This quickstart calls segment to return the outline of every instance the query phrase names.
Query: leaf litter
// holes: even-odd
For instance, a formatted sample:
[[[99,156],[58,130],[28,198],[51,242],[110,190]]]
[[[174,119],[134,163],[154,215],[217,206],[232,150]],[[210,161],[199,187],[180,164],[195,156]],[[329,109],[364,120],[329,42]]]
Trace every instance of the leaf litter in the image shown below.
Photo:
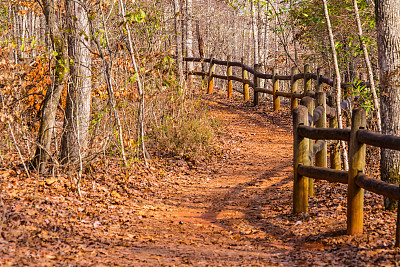
[[[291,210],[292,200],[292,152],[291,117],[286,103],[282,112],[271,112],[271,104],[265,99],[259,107],[252,107],[251,102],[243,103],[238,95],[232,100],[225,99],[222,93],[217,93],[202,98],[211,106],[210,113],[221,121],[222,127],[218,145],[219,153],[195,162],[182,159],[154,159],[149,169],[139,162],[128,168],[119,167],[117,161],[109,163],[107,168],[99,161],[85,172],[81,187],[83,199],[78,198],[73,179],[67,175],[45,178],[33,176],[26,178],[23,172],[17,168],[0,170],[1,184],[0,223],[0,265],[85,266],[173,266],[177,265],[216,266],[279,266],[283,265],[352,266],[398,265],[400,258],[399,249],[393,247],[395,230],[396,213],[384,210],[381,197],[369,192],[365,195],[364,234],[357,236],[346,236],[346,186],[320,181],[316,182],[315,196],[310,198],[310,208],[307,214],[293,215]],[[368,161],[375,162],[377,154],[371,151]],[[377,174],[376,166],[367,170],[372,174]]]

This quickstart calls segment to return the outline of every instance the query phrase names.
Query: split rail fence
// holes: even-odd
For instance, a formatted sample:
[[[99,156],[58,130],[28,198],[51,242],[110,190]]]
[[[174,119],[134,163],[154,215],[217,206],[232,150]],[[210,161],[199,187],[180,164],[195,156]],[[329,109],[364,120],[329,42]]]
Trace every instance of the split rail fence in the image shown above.
[[[351,124],[351,129],[339,129],[337,125],[336,109],[329,106],[326,93],[321,89],[323,84],[334,86],[334,81],[321,75],[319,69],[316,73],[311,73],[309,65],[304,65],[304,73],[299,73],[296,67],[291,68],[291,75],[279,75],[275,69],[269,74],[259,72],[259,65],[255,64],[253,69],[246,65],[243,59],[239,62],[233,62],[229,56],[227,61],[201,58],[183,58],[187,62],[200,62],[204,71],[208,62],[208,72],[191,71],[188,75],[196,75],[208,78],[207,94],[213,93],[214,78],[226,80],[228,84],[227,96],[232,98],[233,90],[232,80],[243,83],[243,93],[245,102],[251,98],[249,88],[253,88],[253,105],[259,105],[259,93],[264,93],[272,95],[274,111],[278,111],[280,107],[280,97],[285,97],[290,99],[293,116],[293,135],[294,139],[293,164],[294,174],[293,197],[293,213],[308,212],[308,198],[313,195],[313,179],[325,180],[348,185],[347,198],[347,233],[351,235],[363,233],[363,219],[364,189],[395,200],[400,200],[400,193],[399,186],[369,177],[364,174],[366,145],[389,149],[400,150],[400,137],[380,134],[366,129],[366,111],[360,108],[355,108],[352,113]],[[349,171],[341,171],[340,154],[338,145],[340,140],[348,142],[349,150]],[[400,246],[400,213],[398,208],[395,246]],[[290,81],[290,92],[279,91],[279,84],[281,80]],[[260,79],[272,80],[272,90],[260,87]],[[328,141],[334,144],[330,156],[330,169],[327,163],[327,145]],[[215,74],[215,65],[226,66],[226,75]],[[232,66],[241,68],[242,77],[232,76]],[[304,87],[302,92],[298,92],[298,83],[300,79],[304,80]],[[344,89],[354,86],[343,82],[340,86]],[[312,90],[311,80],[316,80],[315,90]],[[369,87],[369,83],[364,82],[358,85]],[[249,73],[253,74],[253,79],[249,79]]]

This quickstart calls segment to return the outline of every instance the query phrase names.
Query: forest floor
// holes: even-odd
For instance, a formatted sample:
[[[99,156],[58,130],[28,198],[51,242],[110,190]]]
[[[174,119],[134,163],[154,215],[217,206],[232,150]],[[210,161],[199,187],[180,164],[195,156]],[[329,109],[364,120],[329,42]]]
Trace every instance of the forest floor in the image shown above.
[[[383,211],[381,196],[367,193],[365,197],[364,234],[355,237],[346,235],[346,186],[324,182],[316,182],[315,196],[310,198],[310,208],[308,214],[292,215],[292,133],[291,116],[287,107],[277,113],[271,112],[271,103],[267,102],[255,108],[249,103],[243,103],[238,95],[229,101],[221,93],[202,97],[210,108],[210,114],[221,122],[221,133],[218,140],[218,154],[202,161],[189,161],[177,158],[153,160],[149,169],[145,168],[139,163],[124,171],[116,167],[118,163],[109,161],[86,169],[82,183],[82,199],[77,198],[74,179],[67,176],[23,178],[23,170],[17,168],[1,170],[1,210],[0,265],[83,266],[177,266],[185,265],[204,266],[281,266],[322,265],[357,266],[396,265],[400,260],[400,250],[393,247],[394,242],[396,213]]]

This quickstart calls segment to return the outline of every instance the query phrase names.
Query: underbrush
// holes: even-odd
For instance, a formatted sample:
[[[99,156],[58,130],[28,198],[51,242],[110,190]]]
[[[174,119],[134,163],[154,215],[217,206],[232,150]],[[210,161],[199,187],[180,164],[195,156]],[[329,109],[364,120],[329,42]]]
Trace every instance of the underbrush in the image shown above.
[[[213,153],[214,149],[213,145],[215,141],[217,126],[216,120],[207,114],[207,109],[203,103],[198,99],[192,97],[188,99],[179,99],[171,108],[171,110],[162,116],[160,124],[155,124],[150,139],[153,145],[161,156],[169,155],[195,159]]]

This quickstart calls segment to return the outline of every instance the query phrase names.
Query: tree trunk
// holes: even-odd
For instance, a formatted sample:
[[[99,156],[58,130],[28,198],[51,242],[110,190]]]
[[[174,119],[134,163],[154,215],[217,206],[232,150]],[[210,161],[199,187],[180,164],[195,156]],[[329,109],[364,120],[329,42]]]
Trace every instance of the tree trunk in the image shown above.
[[[353,0],[353,3],[355,11],[355,17],[357,25],[359,39],[362,47],[365,62],[367,67],[368,75],[368,79],[370,83],[371,87],[370,88],[373,98],[373,103],[376,115],[378,128],[379,132],[381,132],[381,117],[380,110],[375,84],[372,67],[365,41],[364,42],[363,36],[362,27],[360,19],[358,7],[357,0]]]
[[[255,10],[253,0],[250,0],[251,4],[251,15],[253,42],[253,62],[254,64],[258,64],[259,62],[259,48],[258,35],[256,17]]]
[[[182,44],[180,40],[181,27],[180,14],[181,13],[179,0],[174,0],[173,4],[174,6],[174,22],[175,34],[176,50],[177,62],[176,60],[177,71],[179,83],[180,87],[182,85],[183,73],[183,67],[182,48]]]
[[[126,20],[126,14],[124,5],[123,0],[119,0],[120,9],[122,18],[125,25],[128,38],[129,51],[134,69],[137,74],[137,82],[139,97],[138,121],[137,126],[137,143],[140,144],[137,150],[138,156],[141,149],[143,156],[146,166],[148,166],[147,159],[148,152],[145,146],[145,127],[144,123],[145,101],[145,96],[144,85],[143,87],[140,71],[140,66],[135,56],[133,46],[134,48],[134,44],[132,38],[130,29],[130,25]]]
[[[276,68],[277,66],[277,60],[279,52],[278,39],[277,34],[278,36],[277,19],[277,15],[275,12],[274,21],[274,60],[273,67]],[[275,11],[274,5],[272,2],[271,6]]]
[[[335,75],[336,95],[336,99],[338,122],[338,126],[341,130],[343,127],[342,116],[341,111],[341,107],[340,105],[342,97],[341,92],[341,78],[340,73],[335,46],[335,44],[332,31],[327,4],[326,0],[323,0],[324,13],[327,27],[327,29],[329,36],[330,44],[332,51],[333,63],[334,61]],[[344,141],[340,141],[344,151],[343,155],[344,157],[344,166],[345,170],[348,170],[348,160],[346,148],[346,145]]]
[[[45,16],[48,27],[53,51],[57,54],[54,61],[53,82],[49,87],[46,93],[45,99],[43,101],[43,107],[41,113],[41,122],[38,134],[38,143],[34,157],[32,161],[33,166],[41,173],[45,173],[48,159],[51,152],[51,144],[55,123],[56,112],[63,88],[64,79],[66,70],[64,66],[59,62],[64,62],[64,52],[65,48],[62,34],[57,27],[57,20],[55,14],[55,10],[54,1],[50,0],[43,0],[42,3],[44,16]]]
[[[68,53],[71,61],[70,68],[70,83],[68,87],[64,124],[64,132],[61,143],[61,158],[63,163],[69,163],[76,164],[78,160],[85,156],[88,143],[88,134],[90,114],[91,94],[92,81],[91,78],[91,67],[90,38],[90,32],[89,27],[88,14],[84,7],[85,3],[73,0],[67,0],[66,8],[68,24],[68,28],[70,31],[68,38]]]
[[[193,38],[192,19],[192,15],[193,5],[192,0],[186,0],[186,16],[187,20],[186,27],[186,44],[187,50],[186,48],[187,53],[187,57],[193,57]],[[188,71],[192,71],[193,69],[193,62],[188,62],[187,67],[188,65]]]
[[[200,24],[198,20],[196,22],[196,28],[197,38],[199,53],[200,58],[204,58],[205,56],[204,49],[204,45],[200,30]],[[206,72],[206,63],[204,62],[201,63],[202,71],[203,73]],[[203,78],[203,83],[205,80],[203,76]]]
[[[375,5],[378,51],[380,82],[380,96],[381,100],[380,104],[381,110],[382,134],[400,135],[400,22],[400,0],[377,0]],[[400,157],[400,152],[395,150],[381,149],[381,177],[383,181],[399,184],[400,178],[400,171],[399,167]],[[385,207],[390,210],[395,209],[397,201],[385,198]]]
[[[259,64],[262,62],[262,32],[261,28],[262,24],[262,19],[261,15],[262,11],[260,3],[260,1],[257,1],[257,24],[256,22],[257,34],[258,52],[258,56],[259,62],[256,63]],[[262,83],[263,82],[266,80],[262,79]]]
[[[268,71],[269,63],[268,65],[269,59],[269,49],[268,49],[270,44],[269,43],[269,22],[268,13],[269,12],[265,12],[265,16],[264,35],[264,59],[265,71]],[[269,9],[269,2],[267,2],[266,5],[266,10],[268,11]]]

